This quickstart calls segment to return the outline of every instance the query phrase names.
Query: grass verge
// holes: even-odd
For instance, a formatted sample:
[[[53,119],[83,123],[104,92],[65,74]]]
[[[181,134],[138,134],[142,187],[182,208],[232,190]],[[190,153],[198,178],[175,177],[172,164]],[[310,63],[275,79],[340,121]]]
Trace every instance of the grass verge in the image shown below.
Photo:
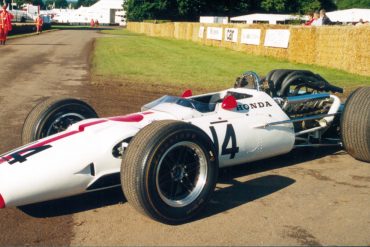
[[[137,83],[144,83],[174,85],[199,88],[216,89],[231,87],[236,77],[246,71],[251,70],[261,75],[265,75],[271,70],[279,68],[301,69],[310,70],[321,75],[333,84],[351,90],[355,87],[366,85],[370,85],[370,77],[351,74],[344,71],[316,66],[292,63],[267,57],[249,55],[228,49],[205,46],[188,41],[175,40],[162,38],[155,38],[129,32],[125,30],[106,30],[102,32],[111,36],[97,39],[93,62],[93,78],[110,78],[115,80],[130,81]]]

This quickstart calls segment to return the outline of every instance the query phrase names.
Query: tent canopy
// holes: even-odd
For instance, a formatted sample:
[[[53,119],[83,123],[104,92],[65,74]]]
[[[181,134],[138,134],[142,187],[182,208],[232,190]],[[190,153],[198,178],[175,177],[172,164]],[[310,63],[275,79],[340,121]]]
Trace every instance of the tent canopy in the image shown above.
[[[351,9],[341,10],[330,12],[328,12],[327,15],[330,19],[331,21],[336,22],[359,22],[360,18],[364,21],[370,21],[370,9],[358,9],[355,8]]]
[[[295,20],[300,19],[300,17],[295,15],[279,14],[263,14],[255,13],[257,14],[252,14],[234,17],[230,18],[231,22],[245,22],[249,24],[255,23],[253,22],[256,21],[266,21],[270,23],[268,24],[275,24],[278,22],[284,22],[290,20]],[[305,18],[306,17],[302,18],[305,19]]]

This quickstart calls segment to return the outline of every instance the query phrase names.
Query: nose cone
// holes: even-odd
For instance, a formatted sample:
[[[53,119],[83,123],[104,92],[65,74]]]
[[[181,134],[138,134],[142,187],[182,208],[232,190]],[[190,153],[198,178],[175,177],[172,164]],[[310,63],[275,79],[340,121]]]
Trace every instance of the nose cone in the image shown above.
[[[1,194],[0,195],[0,209],[3,208],[5,208],[5,202]]]

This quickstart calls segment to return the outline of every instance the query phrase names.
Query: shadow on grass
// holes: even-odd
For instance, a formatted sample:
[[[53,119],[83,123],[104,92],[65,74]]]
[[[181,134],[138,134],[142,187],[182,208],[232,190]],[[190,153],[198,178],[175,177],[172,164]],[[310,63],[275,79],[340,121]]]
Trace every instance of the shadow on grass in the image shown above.
[[[226,188],[220,188],[215,191],[210,202],[202,214],[196,220],[202,219],[208,217],[218,214],[274,193],[291,185],[296,181],[294,179],[278,175],[269,175],[243,182],[236,181],[237,178],[272,170],[295,165],[308,161],[320,158],[334,153],[340,150],[339,148],[327,148],[323,149],[306,149],[294,150],[288,154],[234,167],[226,168],[220,170],[218,182],[224,184],[229,184],[230,186]],[[84,194],[71,197],[19,207],[23,212],[31,216],[39,218],[52,217],[71,214],[126,202],[125,198],[120,187]]]

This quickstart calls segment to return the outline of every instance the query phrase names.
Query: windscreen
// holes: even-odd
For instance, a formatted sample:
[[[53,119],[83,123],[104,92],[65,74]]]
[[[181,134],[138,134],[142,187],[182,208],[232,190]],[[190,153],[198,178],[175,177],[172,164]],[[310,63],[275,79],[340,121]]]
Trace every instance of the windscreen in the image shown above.
[[[167,95],[158,99],[147,104],[142,107],[142,111],[144,111],[152,109],[161,104],[168,103],[176,104],[185,107],[191,108],[198,111],[202,113],[211,112],[215,110],[216,103],[206,103],[197,101],[192,99],[182,98],[174,96],[167,96]]]

